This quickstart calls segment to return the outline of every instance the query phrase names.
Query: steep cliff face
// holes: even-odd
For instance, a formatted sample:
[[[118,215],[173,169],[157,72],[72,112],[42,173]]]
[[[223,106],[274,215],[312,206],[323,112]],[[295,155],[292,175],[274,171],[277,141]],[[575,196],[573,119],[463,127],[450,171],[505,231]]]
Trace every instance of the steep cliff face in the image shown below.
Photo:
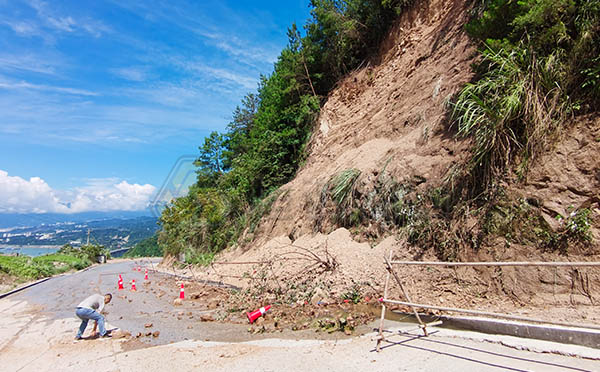
[[[216,275],[242,286],[259,283],[270,294],[285,292],[292,298],[310,298],[318,287],[332,298],[354,290],[375,295],[382,295],[385,273],[381,259],[391,251],[398,259],[436,259],[436,254],[408,244],[404,237],[375,224],[353,229],[338,228],[333,204],[323,200],[333,177],[348,169],[359,175],[356,187],[365,204],[385,177],[419,192],[438,187],[454,166],[463,163],[469,154],[470,141],[457,139],[450,128],[447,101],[473,77],[471,66],[476,57],[476,48],[464,30],[469,14],[469,1],[422,0],[400,18],[381,48],[379,56],[348,76],[328,97],[308,146],[308,156],[294,180],[283,186],[270,210],[253,234],[246,234],[246,244],[223,253],[219,259],[250,263],[224,266],[204,272],[209,277]],[[585,117],[578,120],[556,145],[532,164],[527,176],[504,183],[509,212],[499,208],[498,215],[490,214],[489,224],[514,212],[526,217],[530,209],[518,209],[522,201],[537,211],[534,220],[557,229],[562,222],[556,216],[568,216],[571,208],[587,208],[590,212],[592,243],[561,252],[533,248],[523,243],[512,243],[506,238],[485,239],[458,258],[478,260],[563,260],[566,252],[571,260],[598,260],[600,233],[600,209],[598,191],[600,184],[600,117]],[[463,269],[459,270],[406,268],[401,271],[416,299],[432,303],[549,315],[563,319],[570,319],[568,308],[574,304],[591,305],[590,285],[600,285],[600,275],[593,271],[565,269],[557,272],[552,269]],[[465,210],[464,230],[482,230],[481,219],[470,218],[470,212]],[[600,320],[590,306],[578,310],[578,316],[589,321]],[[509,221],[504,224],[513,229],[529,230],[530,226]]]
[[[600,239],[600,158],[600,116],[587,116],[577,119],[575,124],[563,137],[555,147],[543,155],[534,165],[528,175],[524,186],[517,183],[512,187],[515,192],[522,192],[527,197],[537,201],[540,205],[545,220],[554,228],[558,228],[561,222],[557,215],[567,216],[574,210],[585,208],[591,210],[591,231],[593,238],[589,247],[574,253],[595,253]]]
[[[346,169],[354,168],[360,171],[362,183],[371,181],[385,168],[387,174],[401,182],[418,176],[428,184],[436,183],[447,172],[448,168],[463,156],[465,145],[446,133],[446,103],[449,97],[458,91],[473,76],[470,67],[476,50],[462,28],[467,19],[466,1],[451,1],[431,0],[420,2],[400,19],[384,44],[378,61],[374,61],[347,77],[330,96],[321,111],[317,126],[310,142],[308,158],[294,180],[282,188],[283,193],[273,206],[270,218],[263,223],[262,228],[257,234],[262,240],[281,235],[289,235],[292,239],[308,233],[329,231],[327,211],[318,208],[322,191],[331,177]]]

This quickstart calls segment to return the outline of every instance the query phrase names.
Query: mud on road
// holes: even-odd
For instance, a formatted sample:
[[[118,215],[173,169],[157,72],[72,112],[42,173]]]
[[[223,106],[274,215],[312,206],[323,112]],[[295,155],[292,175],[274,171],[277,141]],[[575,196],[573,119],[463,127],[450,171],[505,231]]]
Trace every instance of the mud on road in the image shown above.
[[[83,299],[93,293],[113,293],[113,299],[105,308],[107,329],[117,329],[127,332],[124,336],[131,339],[131,347],[165,344],[187,340],[198,340],[224,342],[239,342],[271,337],[294,339],[340,339],[370,331],[369,322],[375,318],[379,308],[375,300],[370,299],[371,305],[339,302],[313,306],[309,302],[288,304],[272,303],[272,309],[253,324],[249,324],[246,313],[268,304],[250,300],[236,289],[184,280],[155,270],[157,262],[120,260],[110,264],[97,266],[89,270],[55,278],[10,296],[14,300],[23,300],[37,307],[39,313],[51,319],[62,320],[76,319],[74,313],[76,305]],[[185,300],[179,300],[180,287],[183,282],[185,291]],[[124,289],[118,290],[118,275],[123,277]],[[88,337],[92,329],[91,322],[84,336]],[[136,282],[136,291],[131,290],[131,280]],[[149,279],[144,281],[145,269],[149,270]],[[77,330],[73,327],[73,337]]]

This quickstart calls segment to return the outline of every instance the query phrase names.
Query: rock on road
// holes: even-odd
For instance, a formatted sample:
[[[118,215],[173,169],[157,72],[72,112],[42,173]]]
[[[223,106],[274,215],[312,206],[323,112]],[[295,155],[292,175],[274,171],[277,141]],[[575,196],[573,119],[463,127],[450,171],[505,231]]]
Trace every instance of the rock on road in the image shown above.
[[[137,293],[132,302],[122,298],[107,308],[109,325],[115,327],[135,326],[143,329],[145,323],[153,323],[153,329],[160,327],[161,336],[148,342],[120,339],[72,340],[80,321],[74,317],[74,306],[91,292],[116,292],[116,273],[123,272],[129,276],[138,275],[143,279],[143,273],[134,274],[131,270],[134,261],[122,262],[98,266],[86,271],[58,277],[0,300],[0,368],[3,372],[30,371],[161,371],[168,370],[189,371],[203,369],[214,371],[335,371],[339,370],[400,371],[596,371],[600,370],[600,361],[555,354],[541,353],[517,349],[556,350],[592,357],[600,357],[600,350],[501,336],[486,336],[470,333],[438,329],[428,338],[396,334],[380,353],[374,352],[374,334],[349,339],[327,340],[264,339],[256,339],[244,331],[244,327],[214,322],[197,327],[186,333],[187,327],[168,314],[171,310],[151,301],[151,296]],[[143,300],[149,304],[147,314],[123,313],[139,307]],[[413,329],[414,325],[396,324],[399,328]],[[177,289],[173,289],[173,296],[177,295]]]

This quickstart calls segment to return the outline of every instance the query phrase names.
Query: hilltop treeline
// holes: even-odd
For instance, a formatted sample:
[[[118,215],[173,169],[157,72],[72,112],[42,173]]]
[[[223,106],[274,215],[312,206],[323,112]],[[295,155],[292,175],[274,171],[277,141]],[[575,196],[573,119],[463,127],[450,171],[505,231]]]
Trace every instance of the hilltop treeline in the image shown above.
[[[198,179],[187,196],[177,199],[165,209],[160,220],[163,229],[159,239],[169,255],[189,250],[187,257],[217,252],[235,241],[246,228],[253,229],[262,213],[267,211],[275,190],[293,177],[305,155],[305,145],[324,99],[340,79],[374,53],[394,20],[410,1],[404,0],[310,0],[312,18],[300,29],[295,23],[288,28],[288,43],[279,56],[271,76],[261,76],[258,91],[247,94],[235,111],[225,133],[213,132],[200,147],[200,155],[196,163],[198,167]]]

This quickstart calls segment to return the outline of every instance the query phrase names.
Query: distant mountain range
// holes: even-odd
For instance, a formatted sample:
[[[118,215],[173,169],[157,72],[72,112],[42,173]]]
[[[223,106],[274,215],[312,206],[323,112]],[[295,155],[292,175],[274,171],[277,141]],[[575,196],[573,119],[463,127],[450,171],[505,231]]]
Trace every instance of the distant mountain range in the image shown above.
[[[27,226],[31,227],[46,224],[50,224],[72,222],[77,223],[86,222],[94,220],[113,219],[128,219],[146,216],[151,216],[148,211],[117,211],[113,212],[87,212],[71,214],[46,213],[42,214],[28,213],[30,214],[0,213],[0,228],[23,227]]]
[[[103,245],[111,250],[126,247],[132,247],[140,241],[153,235],[158,230],[157,219],[138,212],[112,212],[108,213],[96,212],[69,215],[59,214],[0,214],[0,246],[55,246],[69,244],[76,246],[86,244],[89,230],[90,243]]]

